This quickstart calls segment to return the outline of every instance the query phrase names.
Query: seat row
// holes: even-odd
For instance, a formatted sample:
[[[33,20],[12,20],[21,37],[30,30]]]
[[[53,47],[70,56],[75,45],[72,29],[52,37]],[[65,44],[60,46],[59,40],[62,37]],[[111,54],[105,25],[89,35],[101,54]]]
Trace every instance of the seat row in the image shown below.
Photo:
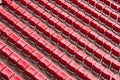
[[[0,75],[3,75],[1,76],[8,80],[21,80],[21,78],[14,73],[10,68],[6,67],[6,65],[1,62],[0,63]],[[1,45],[0,44],[0,46],[1,46]]]
[[[14,52],[7,46],[1,41],[0,42],[0,50],[1,54],[8,58],[10,61],[14,63],[17,67],[23,71],[24,71],[25,74],[31,78],[37,80],[46,80],[48,79],[44,76],[38,71],[33,67],[26,61],[20,57],[17,53]],[[35,53],[35,52],[34,51],[34,53]]]
[[[77,53],[79,49],[74,46],[68,42],[68,41],[64,39],[59,35],[53,31],[53,30],[49,28],[45,25],[40,23],[38,27],[40,27],[38,29],[43,32],[48,31],[45,33],[44,34],[49,37],[51,36],[51,38],[54,42],[59,43],[59,44],[63,49],[67,49],[68,53],[69,51],[71,55],[73,55],[77,54]],[[102,50],[97,49],[94,45],[88,42],[85,38],[81,38],[82,39],[79,38],[77,39],[80,39],[80,45],[81,43],[82,47],[86,47],[87,50],[93,54],[94,54],[94,56],[100,59],[101,61],[104,56],[106,54],[104,52],[100,53],[102,52],[98,52]],[[50,49],[44,49],[46,50],[44,51],[47,51],[48,53],[52,53],[50,52],[54,51],[55,48],[51,45],[51,46],[51,50],[49,47],[50,47],[50,45],[48,45],[47,46],[47,42],[43,42],[46,43],[46,44],[43,45],[39,39],[38,41],[39,37],[40,36],[36,35],[38,37],[34,37],[36,36],[32,33],[33,32],[27,29],[29,28],[23,30],[27,31],[23,33],[24,35],[29,36],[31,36],[27,34],[31,34],[35,36],[33,37],[31,37],[30,40],[32,40],[34,42],[38,42],[37,45],[42,47],[45,48],[43,47],[47,48],[46,47],[48,48]],[[67,30],[66,28],[66,31],[71,31],[69,29]],[[108,63],[109,66],[111,63]],[[76,40],[77,38],[78,36],[76,36]],[[112,59],[114,58],[109,57]],[[103,61],[105,61],[104,59]],[[74,40],[74,37],[73,38]]]
[[[42,44],[41,43],[38,43],[39,46],[41,46],[45,51],[49,52],[49,54],[53,55],[51,53],[54,52],[54,49],[52,45],[49,44],[47,44],[48,42],[46,42],[44,41],[44,44],[43,44],[43,39],[42,39]],[[60,60],[63,65],[68,65],[68,67],[71,70],[75,71],[77,69],[73,67],[71,67],[71,64],[70,63],[68,64],[66,63],[66,61],[63,60]],[[29,37],[33,32],[28,28],[23,30],[25,30],[23,34]],[[84,61],[85,62],[85,64],[90,64],[88,63],[87,59],[85,59],[86,61]],[[71,63],[74,63],[74,66],[77,65],[74,62],[71,62]],[[36,40],[36,41],[41,41],[41,39],[40,40]],[[88,58],[88,60],[92,58]],[[2,31],[4,31],[3,29]],[[34,39],[33,37],[32,39]],[[46,49],[44,49],[45,47]],[[91,65],[92,66],[92,64]],[[26,30],[27,30],[27,31]],[[23,31],[22,31],[23,32]],[[26,31],[26,32],[25,31]],[[9,35],[10,36],[10,35]],[[10,41],[11,41],[11,40]],[[40,44],[40,45],[39,44]],[[47,47],[46,47],[47,46]],[[71,46],[72,47],[72,46]],[[73,48],[74,49],[74,48]],[[68,60],[68,59],[67,59]],[[69,64],[70,64],[70,65]],[[73,65],[72,66],[73,66]],[[70,67],[69,67],[70,66]]]
[[[67,73],[66,73],[60,69],[54,64],[45,57],[40,53],[33,48],[33,47],[28,44],[14,33],[10,30],[8,28],[4,28],[6,27],[2,24],[0,26],[2,30],[2,32],[0,29],[0,33],[5,37],[11,42],[14,44],[15,44],[16,47],[22,50],[23,50],[23,51],[25,55],[29,55],[31,58],[32,59],[39,63],[40,66],[46,69],[47,69],[47,71],[53,75],[55,75],[57,79],[66,80],[73,79],[69,77],[68,77]],[[9,56],[11,52],[10,50],[6,50],[6,48],[2,50],[7,53],[5,53],[6,55],[4,56],[8,57],[9,57]],[[21,65],[21,69],[22,68],[25,66]],[[42,42],[44,39],[42,40],[41,38]],[[15,59],[12,60],[14,61]],[[17,57],[13,57],[15,58]],[[17,59],[19,59],[18,57]],[[44,45],[44,42],[43,43]],[[55,71],[57,72],[54,72]]]

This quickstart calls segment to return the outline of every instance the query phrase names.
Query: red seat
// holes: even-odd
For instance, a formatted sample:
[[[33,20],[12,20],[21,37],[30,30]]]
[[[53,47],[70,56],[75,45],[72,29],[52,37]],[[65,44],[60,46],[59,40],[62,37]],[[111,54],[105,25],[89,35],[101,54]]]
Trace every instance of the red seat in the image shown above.
[[[120,49],[118,47],[114,47],[114,49],[113,47],[111,52],[113,53],[111,54],[118,58],[120,55]]]
[[[71,61],[72,61],[68,56],[64,55],[65,56],[62,56],[60,60],[60,64],[62,64],[64,66],[68,66]]]
[[[11,80],[22,80],[17,76],[15,75],[11,77]]]
[[[73,29],[69,28],[70,27],[65,27],[62,31],[63,34],[69,37],[73,32]]]
[[[51,38],[55,43],[59,43],[62,39],[62,35],[61,37],[60,35],[56,33],[52,35]]]
[[[40,0],[42,1],[37,1],[42,5],[46,5],[48,2],[48,0]]]
[[[23,8],[19,7],[15,12],[16,12],[16,14],[21,16],[26,12]]]
[[[59,80],[64,80],[68,77],[66,73],[62,71],[58,71],[57,74],[56,78]]]
[[[115,24],[112,20],[108,19],[107,19],[105,23],[106,24],[108,28],[113,28],[114,23]]]
[[[85,14],[80,11],[79,10],[76,14],[76,15],[79,19],[83,19],[81,18],[85,17]]]
[[[73,6],[67,2],[62,2],[62,7],[66,9],[67,11],[69,8],[69,7]]]
[[[52,17],[48,20],[49,24],[50,24],[54,26],[56,25],[59,20],[57,18],[53,17]]]
[[[96,0],[90,0],[92,1],[89,0],[89,4],[92,4],[90,5],[95,6],[97,2]]]
[[[96,42],[98,45],[103,46],[103,44],[107,41],[102,37],[100,36],[96,38]]]
[[[86,74],[89,74],[87,70],[82,67],[80,67],[77,71],[78,76],[83,79],[86,79],[84,78],[88,75]]]
[[[120,80],[120,77],[117,75],[113,75],[111,80]]]
[[[42,15],[43,12],[44,14],[44,9],[43,9],[39,7],[37,7],[34,11],[34,13],[38,15]]]
[[[78,42],[78,43],[81,47],[85,48],[86,46],[89,42],[89,41],[84,38],[81,38]]]
[[[95,29],[97,29],[100,24],[97,22],[93,20],[90,22],[90,26]]]
[[[78,30],[79,30],[81,26],[84,26],[78,21],[77,21],[73,23],[74,28]]]
[[[59,43],[59,44],[63,49],[67,49],[67,48],[70,44],[70,42],[65,39],[62,39]]]
[[[118,34],[120,31],[120,26],[118,24],[114,24],[116,25],[113,25],[113,30],[117,32]],[[119,20],[119,19],[118,18],[118,20]]]
[[[71,44],[67,47],[67,51],[68,51],[70,55],[75,55],[78,51],[79,49],[73,45]]]
[[[112,32],[113,31],[108,30],[105,32],[105,36],[109,38],[110,39],[114,38],[112,37],[116,35]]]
[[[17,62],[21,59],[19,55],[15,53],[12,53],[9,57],[9,58],[12,62],[17,64]]]
[[[27,37],[31,37],[29,36],[34,32],[29,28],[27,27],[23,29],[22,34]]]
[[[79,10],[73,6],[69,7],[69,12],[73,13],[71,14],[76,14]]]
[[[92,80],[93,79],[94,80],[98,80],[96,77],[91,74],[88,74],[85,78],[85,80]]]
[[[70,37],[74,42],[78,43],[78,41],[81,37],[78,33],[74,32],[70,35]]]
[[[27,45],[25,41],[21,39],[19,39],[16,43],[16,47],[20,48],[21,49],[22,49]]]
[[[66,22],[70,24],[70,25],[74,25],[73,24],[76,20],[76,19],[70,16],[68,17],[66,17]]]
[[[59,60],[61,59],[64,54],[59,50],[57,49],[53,51],[52,54],[51,54],[54,59]]]
[[[104,63],[109,66],[111,65],[111,64],[114,60],[111,56],[106,54],[103,58],[102,60],[103,62]]]
[[[49,2],[48,1],[47,5],[45,5],[46,8],[51,11],[55,8],[55,5]]]
[[[120,69],[120,63],[118,61],[114,60],[111,64],[111,68],[117,71],[117,73]]]
[[[94,51],[94,57],[96,57],[96,58],[101,60],[104,56],[105,54],[105,52],[101,51],[103,50],[97,49]]]
[[[24,20],[29,21],[30,18],[31,20],[32,16],[30,13],[26,12],[25,12],[22,17]]]
[[[13,51],[9,48],[6,46],[4,48],[3,47],[1,51],[4,56],[9,57],[9,55],[13,53]]]
[[[46,36],[51,38],[51,36],[55,33],[54,30],[50,29],[52,28],[47,28],[44,32],[44,33]]]
[[[41,23],[40,23],[36,25],[37,30],[41,31],[39,32],[44,32],[47,28],[47,26],[45,24]]]
[[[4,43],[0,42],[0,50],[6,46]]]
[[[96,62],[95,60],[89,57],[86,57],[84,60],[84,64],[89,68],[91,69]]]
[[[28,8],[32,11],[34,11],[38,6],[33,3],[31,3],[26,7]]]
[[[63,11],[59,14],[59,17],[64,20],[68,17],[69,17],[69,15]]]
[[[118,10],[119,6],[119,5],[113,2],[112,4],[111,2],[111,8],[115,10]]]
[[[10,18],[12,18],[12,16],[9,12],[5,12],[2,17],[4,19],[7,21],[9,21]]]
[[[56,7],[51,11],[55,14],[58,15],[63,11],[59,8],[57,7]]]
[[[35,79],[38,80],[47,80],[45,76],[44,76],[40,73],[39,72],[35,74]]]
[[[84,5],[86,4],[78,0],[77,1],[77,5],[82,9],[84,9],[85,6]]]
[[[92,70],[93,68],[93,71],[99,75],[100,75],[103,70],[105,69],[101,64],[97,63],[95,65],[94,63]]]
[[[27,45],[23,48],[25,49],[23,50],[26,55],[30,55],[35,51],[33,47],[29,45]]]
[[[104,69],[101,74],[103,77],[103,78],[108,79],[110,79],[112,76],[113,74],[114,73],[107,69]]]
[[[92,11],[91,12],[92,16],[96,18],[97,19],[99,19],[100,14],[101,15],[98,11],[94,10]]]
[[[109,0],[104,0],[104,3],[109,6],[111,5],[111,1]]]
[[[94,53],[94,52],[97,48],[94,44],[91,43],[87,44],[86,49],[86,50],[92,54]]]
[[[47,58],[43,57],[44,58],[41,58],[39,63],[41,64],[39,65],[46,69],[48,68],[48,67],[51,63]]]
[[[101,15],[103,14],[99,15],[98,19],[103,23],[107,22],[105,21],[109,19],[107,18],[103,15]]]
[[[25,73],[32,78],[34,78],[34,76],[37,72],[37,70],[31,66],[29,66],[25,69]]]
[[[39,19],[38,19],[34,17],[32,17],[29,21],[30,24],[33,25],[34,28],[39,22]]]
[[[16,35],[16,34],[12,33],[14,34],[10,34],[8,40],[15,44],[15,43],[21,38]]]
[[[83,26],[81,30],[80,28],[80,33],[81,31],[84,35],[88,35],[91,31],[91,29],[87,28],[89,27]]]
[[[113,12],[111,12],[110,15],[110,17],[116,20],[116,18],[117,20],[119,15],[117,13]]]
[[[87,24],[91,24],[90,23],[92,20],[90,17],[86,16],[85,17],[84,16],[82,20]]]
[[[106,7],[104,5],[97,2],[95,6],[97,6],[95,7],[101,11],[104,10],[102,9]]]
[[[45,47],[44,49],[43,47],[44,51],[45,51],[49,54],[51,54],[55,49],[55,47],[53,45],[49,44],[48,43]]]
[[[45,20],[48,21],[52,16],[52,15],[46,12],[42,13],[41,17]]]
[[[16,10],[20,7],[14,2],[12,2],[9,7],[12,11]]]
[[[41,37],[35,32],[33,32],[29,38],[30,40],[36,43]]]
[[[37,51],[35,51],[31,54],[31,58],[36,61],[39,62],[39,60],[44,56]]]
[[[7,79],[9,79],[14,75],[13,71],[12,71],[8,68],[7,67],[5,68],[0,72],[3,74],[5,75],[3,76]]]
[[[48,71],[49,73],[54,75],[55,76],[58,74],[56,73],[60,70],[55,64],[51,64],[47,67],[49,68]]]
[[[106,50],[111,51],[114,46],[114,45],[107,41],[103,44],[103,46]]]
[[[93,31],[91,31],[90,33],[89,31],[88,38],[94,41],[98,38],[96,37],[99,37],[99,35]]]
[[[8,28],[5,28],[2,33],[2,35],[8,38],[9,35],[12,34],[12,30],[11,32]]]
[[[76,59],[82,62],[83,61],[84,61],[87,56],[87,54],[86,54],[82,51],[78,51],[75,55]]]
[[[2,63],[0,61],[0,74],[1,72],[6,66]]]
[[[5,27],[1,22],[0,25],[0,34],[5,28]]]
[[[25,24],[21,23],[23,22],[18,22],[17,24],[16,22],[15,28],[20,31],[24,31],[22,30],[26,27]],[[16,20],[16,19],[15,18],[15,20]],[[14,24],[15,24],[15,23],[14,22]]]
[[[73,61],[69,63],[68,68],[68,69],[74,73],[76,73],[77,70],[80,66],[75,62]]]
[[[9,24],[13,25],[15,28],[19,22],[20,21],[16,19],[18,18],[13,17],[9,20]]]
[[[66,26],[66,25],[59,21],[60,22],[56,23],[55,27],[57,30],[62,31]]]
[[[44,48],[48,43],[44,38],[40,38],[37,42],[37,44],[40,48]]]
[[[24,59],[22,59],[18,61],[17,65],[18,65],[20,69],[24,71],[29,65]]]

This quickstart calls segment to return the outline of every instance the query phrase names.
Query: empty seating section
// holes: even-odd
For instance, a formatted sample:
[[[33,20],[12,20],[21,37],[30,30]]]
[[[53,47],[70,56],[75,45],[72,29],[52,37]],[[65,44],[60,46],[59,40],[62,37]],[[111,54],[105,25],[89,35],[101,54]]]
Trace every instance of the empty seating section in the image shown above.
[[[87,80],[97,80],[101,79],[112,80],[120,80],[119,72],[120,70],[120,61],[119,63],[120,55],[120,51],[119,46],[120,42],[120,38],[119,34],[120,30],[120,15],[119,17],[120,7],[119,0],[69,0],[35,0],[37,1],[31,0],[20,0],[16,1],[8,0],[2,0],[3,4],[0,8],[0,52],[2,56],[3,56],[12,63],[19,69],[20,69],[22,74],[26,74],[23,77],[28,76],[29,79],[40,80],[49,80],[49,78],[53,80],[74,80],[78,79]],[[0,65],[0,76],[8,80],[22,80],[23,78],[19,76],[13,71],[9,68],[1,60]],[[33,63],[29,63],[29,60],[26,60],[26,58],[30,58],[30,62],[34,62],[40,66],[41,70],[36,69]],[[17,54],[12,48],[9,48],[9,45],[14,46],[17,51],[21,53]],[[12,45],[8,44],[3,41],[4,38],[8,42],[14,44]],[[24,59],[22,55],[26,55]]]

